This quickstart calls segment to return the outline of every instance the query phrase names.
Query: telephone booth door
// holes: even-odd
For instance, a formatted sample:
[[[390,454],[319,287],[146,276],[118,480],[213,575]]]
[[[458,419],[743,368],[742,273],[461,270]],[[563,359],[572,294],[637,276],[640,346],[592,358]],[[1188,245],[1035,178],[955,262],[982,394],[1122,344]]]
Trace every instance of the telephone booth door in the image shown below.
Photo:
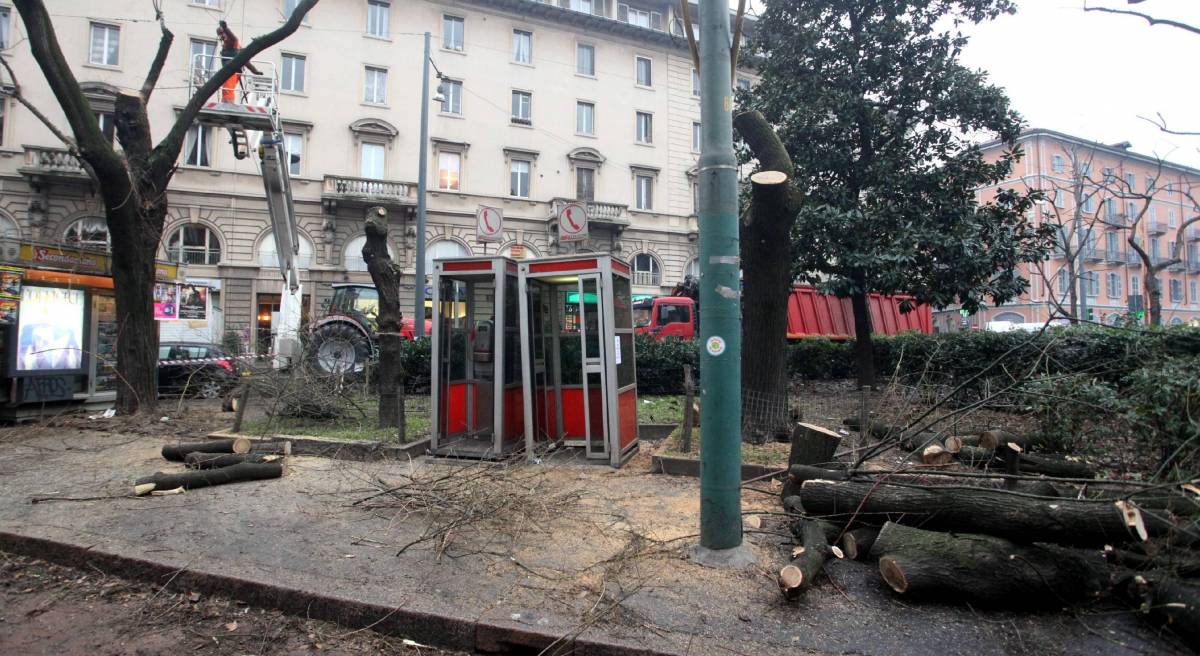
[[[589,459],[607,460],[616,467],[633,453],[636,447],[636,397],[631,302],[627,265],[606,255],[581,255],[525,261],[521,263],[521,292],[522,342],[526,384],[525,405],[526,448],[532,453],[539,443],[550,443],[582,448]]]
[[[523,387],[520,360],[517,268],[515,262],[502,257],[435,260],[432,274],[433,308],[431,356],[432,408],[431,450],[435,455],[500,459],[522,446],[524,414],[522,404]]]

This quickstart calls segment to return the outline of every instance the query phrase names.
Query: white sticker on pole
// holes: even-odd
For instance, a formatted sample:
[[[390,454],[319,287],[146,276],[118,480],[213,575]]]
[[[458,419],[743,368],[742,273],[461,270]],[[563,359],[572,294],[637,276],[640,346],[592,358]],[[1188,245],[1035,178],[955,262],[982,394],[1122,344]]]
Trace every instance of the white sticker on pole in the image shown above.
[[[621,342],[619,334],[618,336],[614,336],[615,354],[615,364],[619,365],[622,364]]]
[[[726,348],[726,342],[721,336],[711,336],[706,341],[706,351],[712,356],[719,356],[725,352]]]
[[[585,205],[578,203],[568,203],[561,207],[558,214],[559,242],[581,241],[588,238],[588,215]]]
[[[477,211],[477,242],[481,243],[496,242],[502,241],[503,217],[502,209],[480,205]]]

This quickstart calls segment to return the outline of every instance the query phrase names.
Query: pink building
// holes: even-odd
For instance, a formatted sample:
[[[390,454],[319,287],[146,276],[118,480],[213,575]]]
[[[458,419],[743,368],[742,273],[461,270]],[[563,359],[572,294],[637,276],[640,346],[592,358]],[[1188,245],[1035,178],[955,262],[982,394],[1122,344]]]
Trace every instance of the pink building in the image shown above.
[[[1102,323],[1117,323],[1126,315],[1146,308],[1145,279],[1148,269],[1128,241],[1132,234],[1155,262],[1169,261],[1178,246],[1180,262],[1158,272],[1164,325],[1178,325],[1200,320],[1200,221],[1184,229],[1184,222],[1200,213],[1200,170],[1132,152],[1128,143],[1103,144],[1045,129],[1028,129],[1017,140],[1025,154],[1008,179],[998,185],[978,189],[980,202],[991,198],[1000,189],[1042,189],[1047,199],[1034,210],[1033,221],[1057,225],[1059,238],[1054,252],[1044,262],[1022,267],[1022,274],[1030,280],[1030,289],[1020,298],[964,318],[956,306],[935,312],[935,330],[941,332],[985,327],[989,322],[1038,323],[1072,314],[1071,293],[1086,295],[1086,318]],[[986,156],[997,159],[1007,148],[1007,144],[992,142],[982,146]]]

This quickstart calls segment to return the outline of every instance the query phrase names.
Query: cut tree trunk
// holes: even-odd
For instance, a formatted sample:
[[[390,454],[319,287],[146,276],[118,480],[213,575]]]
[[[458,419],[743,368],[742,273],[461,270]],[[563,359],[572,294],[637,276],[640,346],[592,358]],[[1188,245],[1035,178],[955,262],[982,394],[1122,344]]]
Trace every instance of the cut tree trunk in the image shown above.
[[[922,449],[920,458],[922,463],[928,465],[944,465],[953,462],[955,458],[955,454],[946,449],[942,444],[936,442],[927,446]]]
[[[1022,453],[1019,458],[1019,471],[1024,474],[1040,474],[1048,476],[1067,478],[1096,478],[1096,469],[1086,462],[1070,460],[1060,457]],[[1004,467],[1004,463],[996,451],[979,447],[963,446],[957,454],[958,460],[964,464],[977,467]]]
[[[1191,553],[1180,550],[1172,550],[1165,553],[1160,553],[1153,556],[1115,548],[1107,544],[1104,549],[1104,557],[1110,564],[1136,570],[1159,570],[1159,575],[1168,575],[1172,577],[1191,578],[1200,576],[1200,559]]]
[[[292,442],[288,440],[280,440],[276,441],[252,441],[249,452],[264,455],[291,455],[292,451]]]
[[[824,465],[834,462],[834,454],[841,441],[840,437],[837,433],[818,426],[799,422],[794,428],[791,434],[791,442],[788,462],[790,467],[794,465],[812,466],[817,465]],[[784,483],[781,499],[798,493],[797,484],[790,475]]]
[[[852,560],[865,560],[869,555],[873,545],[879,533],[880,529],[876,527],[861,527],[846,532],[842,538],[842,546],[845,557]]]
[[[786,358],[780,357],[787,345],[787,307],[792,277],[791,268],[790,231],[799,207],[799,197],[790,181],[794,170],[789,154],[773,128],[758,111],[736,114],[732,123],[757,160],[759,169],[751,177],[751,196],[749,212],[740,225],[740,252],[743,275],[742,297],[743,319],[741,374],[743,399],[760,399],[764,402],[757,408],[744,408],[743,412],[754,411],[751,424],[761,433],[787,435],[790,421],[786,402],[777,402],[786,398],[787,381]]]
[[[1145,613],[1144,618],[1155,627],[1165,627],[1177,634],[1192,650],[1200,652],[1200,587],[1171,579],[1139,575],[1133,575],[1118,583],[1117,590],[1129,603]]]
[[[250,452],[252,444],[249,439],[241,437],[200,442],[182,443],[162,446],[161,456],[168,461],[183,462],[189,453],[209,453],[242,454]]]
[[[962,447],[970,446],[971,447],[979,447],[988,450],[994,450],[999,444],[995,431],[985,431],[977,435],[967,435],[958,437]]]
[[[951,534],[914,528],[888,522],[880,531],[871,550],[872,557],[878,558],[880,571],[886,583],[899,594],[1023,610],[1034,606],[1057,607],[1094,597],[1100,589],[1102,568],[1064,549],[1018,544],[989,535]]]
[[[791,563],[780,570],[778,577],[778,583],[781,591],[788,600],[798,599],[806,589],[811,586],[813,581],[822,568],[830,553],[830,547],[827,541],[825,532],[817,522],[806,520],[798,520],[801,544],[794,549]]]
[[[401,268],[390,257],[387,246],[388,228],[388,213],[386,208],[378,206],[368,209],[365,224],[366,241],[361,253],[378,293],[379,300],[377,340],[379,349],[379,361],[377,377],[380,398],[378,413],[378,424],[380,428],[397,427],[401,443],[405,440],[405,426],[403,384],[403,371],[401,361],[401,338],[400,334],[402,319],[399,295],[401,279]],[[414,317],[414,321],[424,321],[424,317]]]
[[[158,491],[174,490],[181,487],[186,490],[236,482],[277,478],[283,476],[283,466],[280,462],[264,463],[256,463],[244,462],[223,468],[191,471],[177,474],[158,472],[152,476],[139,479],[135,482],[134,491],[136,495],[143,495]]]
[[[840,481],[849,480],[849,475],[847,471],[827,469],[806,465],[793,465],[789,467],[789,479],[798,485],[802,484],[806,481],[811,480],[823,480]]]
[[[918,524],[931,529],[990,534],[1021,542],[1047,542],[1083,546],[1099,546],[1135,541],[1141,539],[1128,525],[1125,515],[1115,503],[1065,499],[1043,500],[986,488],[952,488],[902,486],[854,481],[808,480],[802,484],[801,497],[805,510],[814,515],[843,515],[856,513],[901,515],[906,523]],[[1167,535],[1175,528],[1169,521],[1145,513],[1141,516],[1149,536]]]
[[[851,303],[855,325],[855,357],[857,373],[858,388],[875,388],[876,380],[873,357],[872,328],[867,296],[866,292],[858,292],[851,295]],[[860,288],[864,281],[858,280]]]
[[[218,454],[193,452],[187,454],[185,458],[185,466],[190,469],[211,469],[227,467],[245,462],[255,463],[272,462],[284,456],[277,455],[256,453],[236,454]]]

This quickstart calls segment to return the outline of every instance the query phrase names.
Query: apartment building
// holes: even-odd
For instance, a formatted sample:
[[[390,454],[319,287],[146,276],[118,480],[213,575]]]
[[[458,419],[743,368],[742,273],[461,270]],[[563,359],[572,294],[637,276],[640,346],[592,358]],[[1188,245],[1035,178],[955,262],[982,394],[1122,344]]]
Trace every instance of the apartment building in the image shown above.
[[[1043,262],[1021,267],[1021,274],[1031,280],[1028,292],[1020,298],[964,318],[956,306],[935,312],[935,329],[945,331],[986,327],[988,322],[1039,323],[1070,313],[1070,286],[1085,297],[1092,320],[1114,324],[1148,306],[1144,297],[1146,266],[1127,240],[1133,235],[1155,263],[1169,259],[1180,241],[1181,262],[1159,272],[1164,325],[1182,325],[1200,319],[1200,223],[1183,229],[1183,222],[1200,213],[1200,170],[1132,151],[1129,143],[1105,144],[1046,129],[1028,129],[1017,140],[1025,155],[1014,167],[1011,177],[998,185],[977,190],[981,203],[1003,188],[1042,190],[1047,199],[1030,214],[1034,222],[1054,224],[1058,235],[1055,251]],[[986,156],[997,159],[1008,146],[997,142],[983,145]],[[1068,274],[1067,257],[1075,257],[1078,269],[1073,276]]]
[[[280,78],[278,102],[291,162],[292,188],[301,231],[300,257],[306,317],[319,313],[335,282],[370,282],[361,254],[364,212],[375,205],[389,208],[392,253],[408,275],[402,294],[407,309],[424,286],[415,283],[417,179],[419,149],[428,148],[427,258],[498,253],[520,258],[583,250],[614,253],[632,262],[636,294],[660,294],[697,268],[696,166],[699,153],[699,91],[676,3],[660,0],[562,0],[548,4],[529,0],[323,0],[294,35],[256,59]],[[183,265],[181,277],[213,288],[212,340],[225,330],[238,330],[248,346],[266,347],[282,290],[256,158],[237,160],[224,130],[201,121],[189,132],[170,191],[170,213],[159,257]],[[103,209],[93,184],[47,129],[7,95],[0,98],[0,228],[6,239],[100,250],[109,244]],[[60,42],[104,129],[111,135],[114,92],[139,87],[160,38],[151,3],[145,0],[49,2]],[[218,20],[225,19],[244,42],[279,26],[298,3],[294,0],[166,0],[162,5],[176,41],[148,110],[156,140],[164,135],[187,98],[190,68],[220,50],[214,35]],[[0,37],[26,97],[60,124],[66,125],[29,51],[17,12],[0,0]],[[419,143],[423,32],[433,36],[432,58],[442,93],[431,102],[428,143]],[[584,201],[591,217],[588,242],[558,243],[553,218],[562,203]],[[479,244],[475,234],[475,211],[484,205],[503,210],[503,241]],[[750,85],[749,73],[738,75],[737,85]]]

